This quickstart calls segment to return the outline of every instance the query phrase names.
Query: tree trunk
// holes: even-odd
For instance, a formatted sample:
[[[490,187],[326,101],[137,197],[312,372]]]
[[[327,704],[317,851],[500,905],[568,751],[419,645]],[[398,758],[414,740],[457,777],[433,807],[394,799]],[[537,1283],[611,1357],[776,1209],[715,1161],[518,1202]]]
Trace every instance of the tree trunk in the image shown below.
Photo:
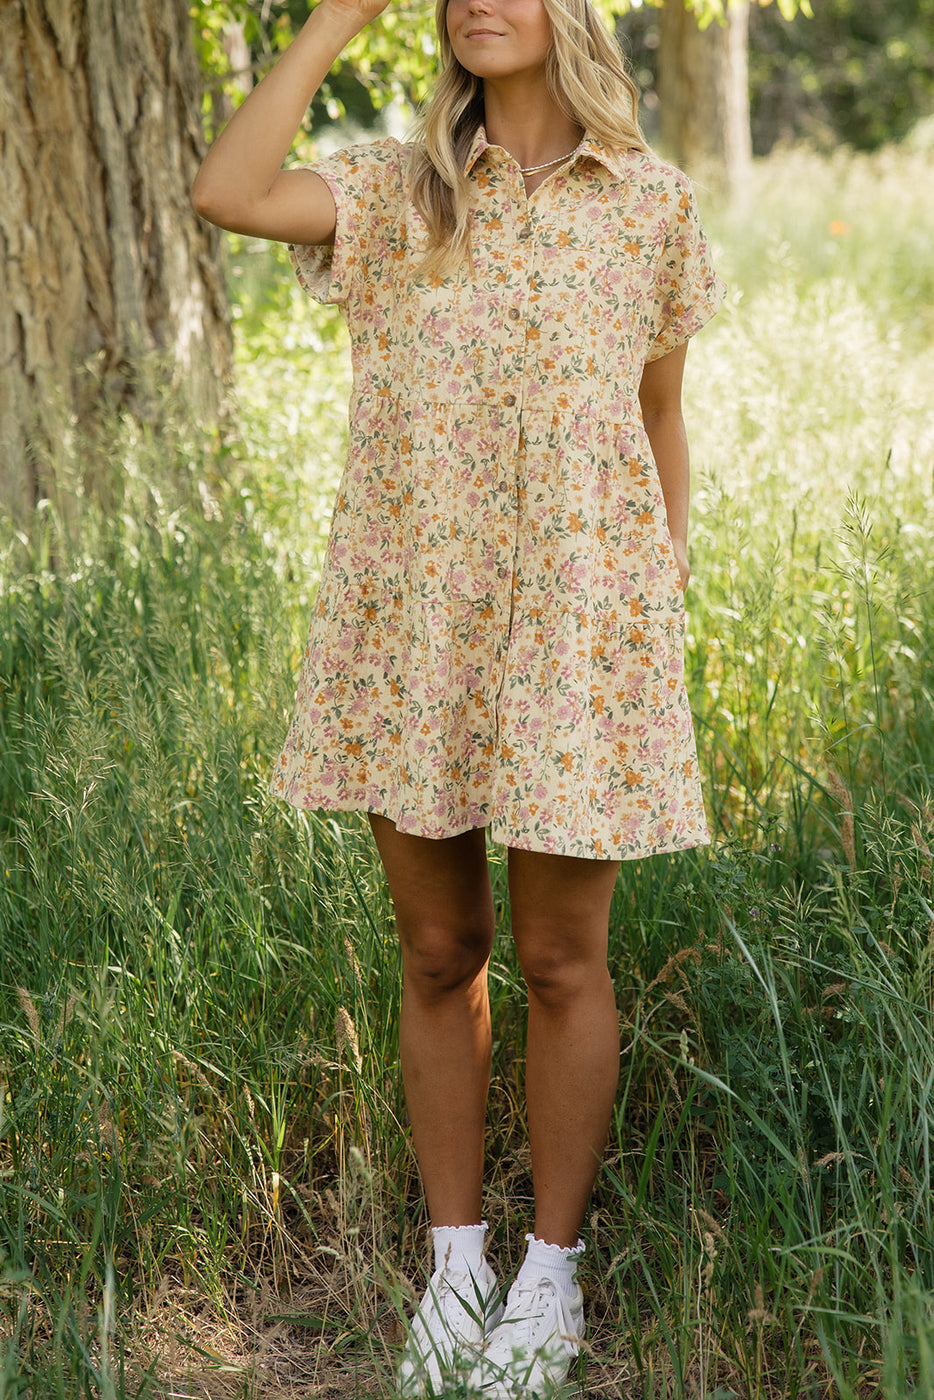
[[[235,108],[229,92],[229,85],[233,84],[240,89],[244,97],[248,96],[253,87],[252,57],[243,22],[231,19],[224,26],[222,33],[222,47],[229,66],[229,80],[223,85],[215,85],[211,93],[212,127],[214,135],[232,118]]]
[[[684,0],[665,0],[662,8],[659,35],[658,84],[661,119],[661,144],[666,153],[691,176],[707,178],[735,193],[743,188],[751,161],[751,151],[747,53],[748,39],[748,5],[745,0],[727,6],[724,24],[714,21],[701,31],[694,14],[685,7]]]
[[[0,493],[4,510],[17,517],[45,496],[55,496],[55,444],[91,423],[100,404],[121,404],[146,414],[141,385],[156,364],[194,412],[216,416],[231,362],[231,341],[219,235],[195,217],[187,193],[203,150],[200,79],[186,0],[0,0]]]

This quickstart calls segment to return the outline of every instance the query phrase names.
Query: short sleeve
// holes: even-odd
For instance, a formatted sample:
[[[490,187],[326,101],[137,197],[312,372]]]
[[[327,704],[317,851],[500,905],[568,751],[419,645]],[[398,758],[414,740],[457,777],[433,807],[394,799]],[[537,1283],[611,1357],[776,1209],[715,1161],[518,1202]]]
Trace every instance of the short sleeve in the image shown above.
[[[655,287],[654,324],[655,335],[646,357],[649,362],[667,354],[702,328],[720,308],[725,292],[725,286],[713,267],[710,249],[701,224],[693,190],[687,179],[679,174],[675,212],[669,224],[657,272]]]
[[[326,181],[337,208],[334,245],[290,245],[291,260],[301,287],[318,302],[339,305],[346,303],[362,280],[384,256],[387,232],[398,223],[398,206],[402,188],[400,144],[394,140],[350,146],[304,166]]]

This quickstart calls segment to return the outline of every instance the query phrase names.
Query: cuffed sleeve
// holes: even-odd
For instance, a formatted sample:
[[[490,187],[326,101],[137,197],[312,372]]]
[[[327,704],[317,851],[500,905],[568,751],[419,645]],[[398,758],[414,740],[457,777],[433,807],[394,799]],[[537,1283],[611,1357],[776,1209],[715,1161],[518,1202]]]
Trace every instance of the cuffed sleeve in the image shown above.
[[[713,267],[710,249],[701,224],[692,187],[685,177],[680,177],[675,211],[669,224],[657,272],[655,288],[654,337],[647,356],[649,361],[662,357],[700,330],[721,306],[725,293],[725,286]]]
[[[318,175],[327,183],[335,203],[336,223],[333,245],[290,245],[291,260],[300,285],[314,299],[325,304],[343,305],[350,299],[374,263],[383,257],[387,229],[401,190],[400,143],[390,140],[351,146],[304,166]]]

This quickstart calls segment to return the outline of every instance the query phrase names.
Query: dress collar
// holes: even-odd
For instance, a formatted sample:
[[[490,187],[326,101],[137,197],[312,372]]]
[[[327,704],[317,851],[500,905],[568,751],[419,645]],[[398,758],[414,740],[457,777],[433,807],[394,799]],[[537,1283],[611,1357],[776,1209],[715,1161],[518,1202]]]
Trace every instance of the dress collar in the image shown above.
[[[575,153],[574,165],[583,158],[590,158],[601,164],[612,174],[618,178],[624,178],[626,159],[629,152],[622,150],[608,150],[595,138],[586,133]],[[495,149],[488,140],[482,122],[476,129],[464,166],[464,173],[469,174],[483,153],[489,149]]]

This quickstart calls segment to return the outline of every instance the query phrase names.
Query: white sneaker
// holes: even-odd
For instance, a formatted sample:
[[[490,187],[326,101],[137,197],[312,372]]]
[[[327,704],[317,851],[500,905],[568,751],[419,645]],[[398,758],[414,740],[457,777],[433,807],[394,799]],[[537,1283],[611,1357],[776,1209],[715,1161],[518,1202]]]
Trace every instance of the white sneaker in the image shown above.
[[[527,1282],[517,1279],[509,1292],[502,1320],[494,1329],[470,1378],[471,1387],[485,1400],[528,1400],[555,1396],[567,1378],[573,1361],[577,1357],[584,1330],[582,1291],[576,1282],[570,1297],[548,1277]]]
[[[486,1335],[502,1317],[503,1311],[497,1278],[484,1257],[478,1274],[442,1269],[435,1272],[412,1321],[405,1350],[397,1375],[399,1394],[404,1397],[434,1397],[442,1395],[445,1388],[467,1378],[475,1367]]]

